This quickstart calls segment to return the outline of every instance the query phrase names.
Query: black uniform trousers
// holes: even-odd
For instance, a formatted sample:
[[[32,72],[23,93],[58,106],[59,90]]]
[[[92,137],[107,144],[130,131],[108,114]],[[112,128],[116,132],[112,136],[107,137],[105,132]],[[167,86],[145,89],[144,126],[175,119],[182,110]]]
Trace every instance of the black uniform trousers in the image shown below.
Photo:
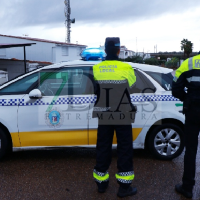
[[[114,130],[116,131],[117,143],[117,153],[118,159],[117,164],[118,172],[126,172],[133,171],[133,150],[132,141],[133,143],[132,136],[132,128],[131,124],[129,125],[99,125],[98,127],[96,153],[96,164],[95,168],[97,171],[105,173],[108,169],[111,162],[112,156],[112,144],[114,132]],[[125,183],[117,182],[123,187],[125,187],[131,185],[129,184],[123,184]]]
[[[188,191],[192,192],[193,187],[195,184],[195,178],[196,162],[196,158],[198,143],[198,137],[200,129],[200,107],[199,103],[195,103],[197,104],[191,102],[188,111],[185,112],[185,132],[184,130],[185,136],[185,147],[184,166],[184,171],[182,180],[183,184],[182,187]]]

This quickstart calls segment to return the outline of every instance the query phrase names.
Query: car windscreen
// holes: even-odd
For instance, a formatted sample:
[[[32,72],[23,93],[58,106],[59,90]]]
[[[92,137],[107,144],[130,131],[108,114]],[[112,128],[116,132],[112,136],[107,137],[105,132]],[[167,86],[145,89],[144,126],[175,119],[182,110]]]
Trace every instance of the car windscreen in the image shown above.
[[[2,88],[1,90],[0,88],[0,95],[5,95],[20,94],[24,94],[29,93],[26,91],[29,91],[32,85],[36,84],[38,81],[38,72],[35,72],[35,73],[28,75],[27,76],[15,81],[15,82],[12,83],[7,86]]]
[[[171,72],[169,73],[164,74],[164,73],[153,72],[145,71],[145,73],[147,73],[149,75],[162,86],[165,90],[170,91],[172,90],[172,86],[173,76]]]

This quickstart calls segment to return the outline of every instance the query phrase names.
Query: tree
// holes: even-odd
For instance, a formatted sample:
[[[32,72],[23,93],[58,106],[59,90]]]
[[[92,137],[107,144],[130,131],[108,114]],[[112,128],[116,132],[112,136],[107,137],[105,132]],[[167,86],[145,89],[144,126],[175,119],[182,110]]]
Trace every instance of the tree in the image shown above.
[[[144,60],[145,64],[154,65],[159,65],[159,63],[157,59],[155,58],[149,58]]]
[[[192,41],[188,41],[188,39],[183,39],[181,42],[181,50],[185,51],[184,52],[184,58],[186,53],[187,57],[188,59],[191,52],[192,54],[193,45],[194,44],[190,42]]]
[[[143,63],[143,58],[141,56],[137,55],[131,57],[127,57],[126,59],[120,59],[119,57],[119,60],[124,61],[136,63]]]
[[[178,67],[179,59],[177,57],[173,57],[173,58],[165,63],[165,66],[169,68],[176,69]]]

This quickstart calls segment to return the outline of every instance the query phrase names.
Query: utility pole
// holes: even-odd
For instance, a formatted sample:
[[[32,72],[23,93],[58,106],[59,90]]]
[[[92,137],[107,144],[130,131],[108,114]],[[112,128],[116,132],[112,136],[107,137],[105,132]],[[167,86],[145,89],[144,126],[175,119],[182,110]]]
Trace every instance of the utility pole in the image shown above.
[[[71,11],[70,4],[70,0],[66,0],[64,1],[65,5],[65,10],[64,8],[65,18],[67,19],[65,19],[66,35],[65,41],[66,43],[70,43],[70,35],[71,29],[70,31],[71,25],[71,23],[75,23],[75,18],[71,19],[70,18]]]
[[[154,45],[154,53],[157,53],[157,45],[158,44]]]
[[[136,54],[137,52],[137,36],[136,38]]]

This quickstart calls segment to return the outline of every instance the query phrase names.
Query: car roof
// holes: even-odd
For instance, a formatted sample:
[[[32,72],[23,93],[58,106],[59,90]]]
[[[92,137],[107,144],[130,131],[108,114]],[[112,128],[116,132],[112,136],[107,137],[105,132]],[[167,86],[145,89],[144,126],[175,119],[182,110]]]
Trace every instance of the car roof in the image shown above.
[[[40,68],[32,71],[28,73],[21,75],[18,77],[14,78],[14,79],[7,82],[0,86],[0,89],[16,81],[17,80],[21,79],[28,75],[30,75],[33,73],[43,70],[48,69],[52,69],[66,67],[86,66],[92,66],[101,62],[102,61],[88,61],[78,60],[74,60],[72,61],[65,61],[58,63],[50,65],[43,67]],[[172,69],[169,69],[157,66],[142,64],[135,63],[129,62],[124,62],[129,64],[133,67],[141,70],[145,72],[151,72],[166,73],[164,74],[169,73],[173,71]]]
[[[101,62],[102,61],[89,61],[77,60],[73,60],[75,61],[62,62],[55,64],[46,66],[41,69],[61,68],[59,67],[72,66],[70,67],[82,65],[83,66],[92,66]],[[169,73],[173,71],[174,70],[162,67],[151,65],[135,63],[129,62],[124,62],[129,64],[133,67],[144,71],[154,72],[165,73]]]
[[[151,72],[155,72],[164,73],[164,74],[172,72],[173,70],[168,68],[156,66],[154,65],[141,64],[137,63],[126,62],[129,64],[133,67],[139,69],[143,70],[144,71]]]
[[[102,61],[87,61],[79,60],[76,60],[72,61],[65,61],[58,63],[46,66],[41,69],[45,69],[58,68],[68,66],[74,67],[72,66],[78,66],[80,65],[85,66],[83,65],[88,66],[92,66],[101,62]]]

